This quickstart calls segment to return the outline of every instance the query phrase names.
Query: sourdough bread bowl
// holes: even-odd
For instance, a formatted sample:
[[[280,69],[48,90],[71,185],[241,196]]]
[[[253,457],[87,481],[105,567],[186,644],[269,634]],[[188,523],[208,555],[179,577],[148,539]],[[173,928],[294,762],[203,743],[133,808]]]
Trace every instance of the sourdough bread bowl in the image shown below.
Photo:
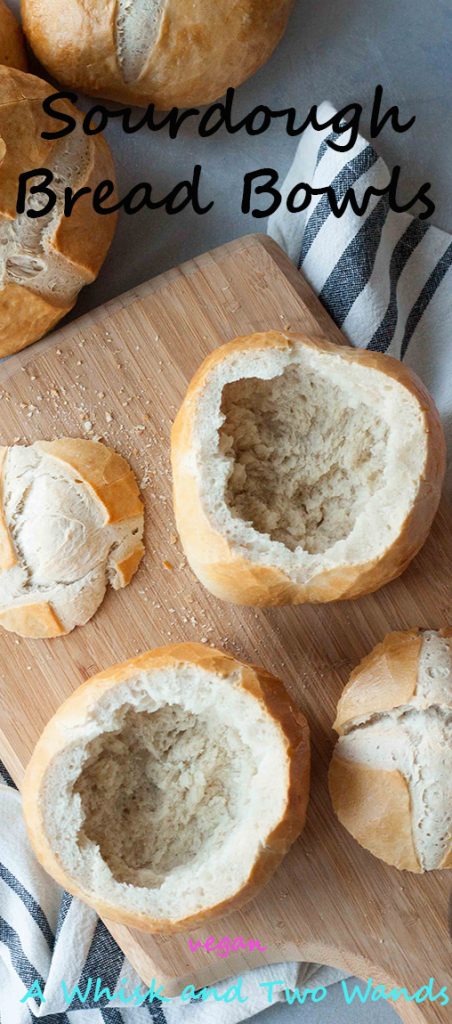
[[[25,47],[23,35],[20,27],[16,19],[4,0],[0,0],[0,65],[6,65],[24,71],[27,69],[27,63]]]
[[[309,791],[309,742],[307,720],[292,704],[283,684],[262,669],[249,667],[220,652],[197,644],[180,644],[154,650],[102,672],[80,687],[61,707],[45,729],[28,766],[23,787],[24,812],[31,842],[40,863],[59,883],[107,918],[149,932],[174,932],[244,905],[267,881],[303,828]]]
[[[78,438],[65,438],[52,441],[38,441],[28,446],[0,447],[0,626],[21,636],[33,638],[52,638],[70,632],[75,626],[85,624],[95,613],[103,600],[108,584],[117,589],[127,586],[136,571],[144,552],[142,540],[144,524],[143,504],[134,474],[124,458],[101,443]]]
[[[14,353],[40,338],[55,326],[62,317],[72,309],[83,286],[94,281],[107,254],[115,229],[116,215],[100,216],[93,211],[90,195],[82,195],[68,218],[63,216],[64,191],[66,187],[77,190],[83,187],[93,188],[103,180],[116,178],[109,147],[100,136],[88,138],[79,127],[70,135],[58,140],[45,140],[40,136],[43,131],[55,132],[55,121],[43,112],[42,101],[54,92],[53,87],[39,78],[5,67],[0,67],[0,357]],[[49,213],[34,219],[27,216],[28,210],[46,209],[48,200],[43,193],[29,197],[25,212],[19,216],[16,212],[20,174],[44,167],[55,176],[51,186],[57,197],[57,202]],[[82,118],[71,104],[62,104],[81,125]],[[29,183],[36,186],[44,179],[38,177]]]
[[[61,17],[59,0],[22,0],[22,14],[25,33],[35,53],[48,72],[66,86],[123,103],[145,106],[152,103],[160,110],[206,104],[217,99],[231,86],[239,86],[269,59],[285,30],[293,0],[116,0],[67,0]]]
[[[339,735],[330,768],[329,781],[333,807],[340,821],[361,845],[389,864],[416,873],[452,867],[452,629],[437,630],[414,630],[389,634],[354,671],[338,705],[335,728]]]
[[[445,468],[445,444],[438,413],[426,389],[410,370],[389,356],[332,344],[320,338],[270,332],[240,338],[215,350],[205,361],[191,383],[172,429],[172,454],[175,518],[187,559],[200,581],[217,597],[243,605],[278,605],[352,598],[375,590],[401,573],[425,541],[438,505]]]

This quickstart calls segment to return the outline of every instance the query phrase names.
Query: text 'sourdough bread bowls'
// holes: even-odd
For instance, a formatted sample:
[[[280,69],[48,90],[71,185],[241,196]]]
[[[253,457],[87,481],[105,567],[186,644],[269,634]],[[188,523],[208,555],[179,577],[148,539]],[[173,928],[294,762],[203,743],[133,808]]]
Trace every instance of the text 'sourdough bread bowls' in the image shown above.
[[[189,387],[172,431],[172,458],[176,523],[187,558],[197,577],[215,596],[241,604],[268,605],[326,601],[355,597],[375,590],[401,573],[426,540],[439,501],[445,467],[445,443],[439,417],[430,395],[414,374],[402,364],[386,355],[334,345],[322,339],[271,332],[240,338],[215,350],[204,362]]]
[[[43,101],[54,92],[54,87],[37,77],[0,65],[0,357],[14,353],[40,338],[54,327],[61,318],[73,308],[81,288],[94,281],[107,254],[115,229],[116,215],[100,216],[93,210],[91,194],[82,194],[68,218],[63,215],[65,189],[93,189],[105,179],[115,180],[112,156],[102,136],[86,137],[81,128],[82,117],[73,105],[65,101],[61,105],[77,122],[77,127],[70,135],[56,140],[42,138],[42,132],[55,133],[55,120],[43,111]],[[24,214],[16,214],[20,176],[40,167],[54,175],[49,187],[56,197],[53,208],[38,217],[30,218],[28,212],[46,211],[49,205],[49,196],[42,191],[31,195],[28,188]],[[35,186],[45,182],[42,174],[28,183]]]
[[[25,71],[27,67],[26,55],[23,35],[20,27],[16,19],[4,0],[0,0],[0,65],[5,65]]]
[[[100,443],[84,439],[64,438],[52,441],[38,441],[31,445],[0,447],[0,626],[19,635],[34,638],[52,638],[69,632],[76,626],[84,624],[94,615],[103,600],[108,584],[118,590],[130,582],[143,556],[144,509],[137,481],[128,463],[122,456]]]
[[[160,110],[204,104],[218,99],[230,87],[239,86],[269,59],[285,30],[293,0],[89,0],[65,0],[63,18],[61,14],[61,0],[22,0],[22,13],[25,32],[34,51],[43,65],[58,81],[73,88],[125,103],[145,106],[152,103]]]
[[[309,789],[309,730],[304,716],[293,707],[283,684],[264,670],[243,665],[232,658],[198,644],[182,644],[151,651],[93,677],[65,702],[45,729],[28,766],[23,789],[24,811],[31,841],[40,863],[60,884],[108,918],[149,932],[172,932],[243,905],[267,881],[303,828]]]
[[[333,805],[338,818],[359,843],[378,857],[395,867],[418,873],[452,866],[452,628],[438,631],[419,630],[391,633],[361,663],[353,673],[338,704],[335,728],[339,735],[330,768],[330,789]]]

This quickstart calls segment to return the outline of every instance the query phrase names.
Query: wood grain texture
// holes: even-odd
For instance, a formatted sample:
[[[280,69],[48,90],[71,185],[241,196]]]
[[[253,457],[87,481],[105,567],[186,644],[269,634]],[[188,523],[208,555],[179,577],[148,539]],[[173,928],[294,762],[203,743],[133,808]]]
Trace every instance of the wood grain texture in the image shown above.
[[[152,937],[108,923],[111,931],[145,982],[156,977],[170,995],[178,993],[185,983],[205,984],[258,965],[295,958],[324,962],[381,982],[390,981],[414,991],[434,976],[439,986],[452,984],[448,907],[451,877],[447,872],[415,877],[382,864],[358,846],[334,818],[327,790],[327,771],[334,740],[332,728],[337,700],[352,668],[390,630],[420,626],[436,628],[452,623],[451,578],[452,512],[443,505],[426,546],[403,577],[376,594],[353,602],[258,611],[229,607],[213,599],[193,578],[178,544],[172,514],[169,457],[169,429],[189,379],[209,350],[238,334],[278,328],[299,330],[344,341],[301,277],[273,242],[253,235],[223,247],[130,292],[3,364],[0,369],[1,444],[65,434],[98,436],[128,457],[142,482],[147,511],[145,560],[130,588],[120,593],[110,593],[92,622],[69,636],[51,641],[26,641],[0,633],[0,755],[19,784],[33,745],[46,722],[69,693],[94,672],[159,644],[199,639],[262,665],[282,678],[311,722],[313,750],[312,796],[306,829],[265,891],[243,911],[190,935],[201,940],[209,934],[251,937],[268,946],[267,954],[237,954],[224,961],[212,953],[190,953],[186,936]],[[397,1002],[398,1012],[410,1024],[445,1021],[449,1011],[436,1005]]]

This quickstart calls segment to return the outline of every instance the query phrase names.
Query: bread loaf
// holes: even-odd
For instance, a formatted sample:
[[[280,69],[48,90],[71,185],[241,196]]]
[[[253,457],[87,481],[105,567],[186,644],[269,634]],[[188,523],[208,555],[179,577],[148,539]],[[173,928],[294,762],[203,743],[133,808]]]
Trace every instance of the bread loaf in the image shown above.
[[[419,872],[452,867],[452,629],[439,630],[416,630],[389,634],[354,671],[338,706],[335,727],[340,736],[330,767],[330,789],[333,805],[338,818],[359,843],[378,857],[400,869]]]
[[[214,351],[202,365],[189,387],[171,434],[176,522],[189,564],[200,580],[215,596],[241,604],[268,605],[329,601],[372,592],[401,573],[426,539],[439,501],[445,466],[444,437],[435,405],[420,381],[402,364],[386,355],[334,345],[319,338],[272,332],[240,338]]]
[[[27,64],[25,48],[22,32],[16,19],[4,0],[0,0],[0,65],[7,65],[25,71],[27,68]]]
[[[70,135],[58,140],[45,140],[41,136],[42,131],[55,132],[55,121],[42,110],[43,100],[54,92],[53,87],[40,79],[6,67],[0,69],[0,357],[16,352],[44,335],[72,308],[82,287],[95,279],[107,253],[113,236],[116,219],[115,215],[100,216],[93,211],[91,197],[85,194],[77,202],[70,217],[63,217],[64,188],[92,188],[105,179],[115,180],[114,169],[109,149],[101,137],[88,138],[79,127]],[[29,209],[46,209],[48,200],[44,193],[30,197],[24,214],[16,215],[20,174],[44,167],[54,175],[52,187],[58,198],[52,212],[33,219],[26,216]],[[62,105],[80,123],[81,118],[73,105]],[[35,186],[41,185],[42,176],[29,183]]]
[[[22,0],[24,29],[34,52],[47,70],[64,85],[124,103],[145,106],[152,103],[159,109],[200,105],[216,100],[231,86],[238,86],[268,60],[284,32],[293,0],[116,0],[93,0],[88,4],[83,0],[67,0],[61,17],[59,0]]]
[[[24,811],[32,845],[41,864],[58,882],[107,918],[150,932],[173,932],[243,905],[266,882],[303,828],[309,789],[309,732],[304,716],[294,708],[282,683],[263,670],[249,667],[224,654],[197,644],[182,644],[151,651],[93,677],[69,698],[46,727],[28,766],[23,787]]]
[[[0,449],[0,626],[22,636],[38,638],[51,638],[70,632],[75,626],[84,624],[93,616],[103,600],[108,583],[115,589],[127,586],[136,570],[143,555],[143,505],[135,478],[125,459],[102,444],[82,439],[67,438],[49,442],[40,440],[29,446],[15,446]]]

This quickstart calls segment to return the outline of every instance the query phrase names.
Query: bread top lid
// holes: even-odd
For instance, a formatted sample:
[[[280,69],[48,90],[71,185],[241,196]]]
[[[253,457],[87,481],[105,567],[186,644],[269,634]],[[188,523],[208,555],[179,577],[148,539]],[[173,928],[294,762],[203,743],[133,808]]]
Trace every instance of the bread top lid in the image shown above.
[[[392,832],[383,818],[388,806],[394,808],[394,794],[397,788],[399,806],[402,798],[407,811],[400,820],[400,834],[411,834],[416,857],[422,870],[452,866],[452,652],[450,644],[451,629],[438,631],[418,630],[390,634],[354,672],[339,704],[335,728],[341,733],[332,762],[333,799],[340,818],[362,843],[391,863],[395,862],[395,851],[399,843],[398,826],[392,814]],[[411,862],[398,865],[416,871]],[[347,800],[346,790],[355,797]]]
[[[278,861],[302,827],[308,787],[307,723],[294,709],[282,684],[263,671],[247,667],[227,656],[196,644],[183,644],[152,651],[102,673],[85,683],[59,710],[42,735],[27,771],[24,789],[25,815],[34,847],[42,864],[64,885],[111,917],[154,930],[163,930],[222,909],[254,880],[267,877],[268,865]]]
[[[184,546],[195,570],[205,562],[225,562],[232,556],[262,567],[271,567],[300,587],[314,579],[353,566],[368,570],[391,551],[410,521],[413,509],[417,508],[418,523],[404,550],[405,562],[419,547],[418,529],[421,533],[439,498],[445,463],[443,434],[434,404],[420,381],[403,364],[380,354],[334,345],[320,338],[270,332],[237,339],[211,353],[194,377],[173,428],[172,447],[176,492],[180,504]],[[194,488],[203,518],[213,537],[204,549],[199,521],[191,527],[184,514],[184,500]]]
[[[374,716],[398,708],[426,709],[435,706],[452,709],[452,682],[449,641],[452,630],[447,628],[437,631],[416,629],[388,634],[357,667],[352,673],[339,701],[334,728],[341,735],[369,720]]]
[[[115,175],[109,147],[101,137],[88,138],[81,129],[82,117],[73,105],[63,101],[60,108],[67,111],[78,123],[76,129],[63,139],[42,139],[42,132],[55,130],[55,121],[43,111],[43,100],[54,92],[53,87],[39,78],[8,67],[0,67],[0,240],[1,244],[0,287],[5,294],[8,289],[8,302],[14,300],[17,286],[27,289],[50,305],[70,309],[83,285],[94,280],[106,255],[115,230],[116,214],[102,217],[94,212],[90,195],[84,195],[74,207],[70,219],[63,216],[64,188],[93,187],[107,177],[114,181]],[[16,215],[19,175],[40,167],[47,168],[54,176],[51,187],[57,197],[56,206],[47,214],[33,220],[27,216],[28,209],[39,209],[47,206],[47,196],[38,194],[29,197],[26,211],[21,215]]]
[[[108,581],[116,588],[126,585],[136,569],[143,554],[143,506],[137,482],[125,458],[100,443],[76,437],[0,449],[0,625],[26,636],[52,636],[66,632],[89,619],[101,603]]]

